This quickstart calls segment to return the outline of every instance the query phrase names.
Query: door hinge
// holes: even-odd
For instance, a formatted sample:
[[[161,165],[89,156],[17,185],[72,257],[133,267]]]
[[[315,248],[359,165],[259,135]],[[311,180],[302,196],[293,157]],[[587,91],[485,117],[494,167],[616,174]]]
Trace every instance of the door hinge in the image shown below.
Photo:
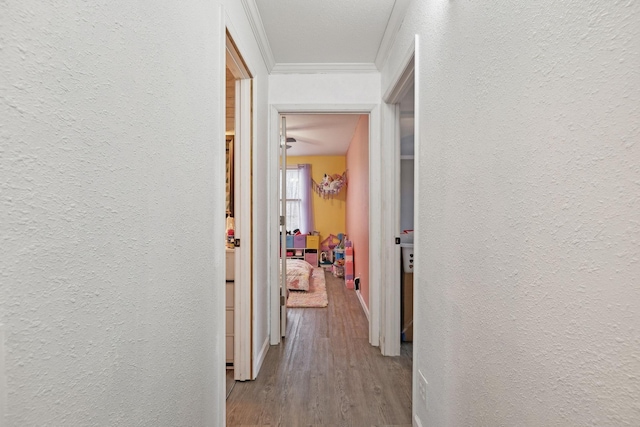
[[[284,226],[285,224],[285,220],[284,216],[280,216],[279,224],[280,226]]]
[[[283,306],[285,305],[285,298],[282,294],[280,297],[280,305]]]
[[[237,248],[241,247],[240,246],[240,241],[241,243],[240,239],[235,239],[234,246]]]
[[[400,237],[395,237],[395,244],[397,245],[401,244],[401,240]]]

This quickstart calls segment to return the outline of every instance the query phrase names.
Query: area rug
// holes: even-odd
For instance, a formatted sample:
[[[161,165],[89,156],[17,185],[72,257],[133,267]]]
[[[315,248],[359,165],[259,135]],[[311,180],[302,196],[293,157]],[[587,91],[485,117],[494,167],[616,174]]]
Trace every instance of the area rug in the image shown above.
[[[309,289],[308,291],[290,291],[287,301],[287,307],[294,308],[327,307],[328,303],[325,278],[325,272],[323,268],[314,268],[310,278]]]

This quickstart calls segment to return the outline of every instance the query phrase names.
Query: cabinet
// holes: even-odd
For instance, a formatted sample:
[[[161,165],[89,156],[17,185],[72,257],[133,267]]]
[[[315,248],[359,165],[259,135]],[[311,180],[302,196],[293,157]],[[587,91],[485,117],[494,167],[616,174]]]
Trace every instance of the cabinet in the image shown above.
[[[225,351],[226,365],[229,369],[233,367],[234,359],[234,306],[235,302],[234,285],[235,255],[234,249],[227,249],[226,254],[226,272],[225,295]]]
[[[228,367],[232,367],[234,360],[234,282],[226,282],[226,308],[225,325],[226,363]]]

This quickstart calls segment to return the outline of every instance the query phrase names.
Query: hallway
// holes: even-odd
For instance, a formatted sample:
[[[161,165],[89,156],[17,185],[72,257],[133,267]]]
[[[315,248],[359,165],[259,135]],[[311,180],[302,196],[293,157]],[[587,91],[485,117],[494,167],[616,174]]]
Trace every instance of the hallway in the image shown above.
[[[382,357],[378,348],[369,345],[367,320],[354,291],[345,289],[343,281],[326,273],[329,307],[322,309],[288,309],[287,337],[281,345],[271,347],[258,377],[254,382],[237,382],[227,401],[227,426],[252,425],[352,425],[356,426],[391,425],[411,425],[411,394],[412,344],[403,344],[401,357]]]
[[[476,426],[640,426],[640,1],[494,2],[396,0],[362,1],[213,0],[204,2],[72,2],[7,0],[0,2],[0,358],[0,425],[4,427],[99,427],[103,426],[218,427],[228,425],[421,425],[425,427]],[[280,344],[278,305],[278,203],[279,115],[331,113],[369,115],[369,207],[369,268],[370,288],[362,287],[371,317],[368,326],[356,295],[329,280],[330,307],[291,311],[288,338]],[[383,359],[399,318],[396,309],[395,239],[404,229],[392,224],[398,196],[396,158],[409,161],[414,157],[414,332],[411,356]],[[241,247],[243,269],[233,301],[233,324],[243,331],[231,336],[226,283],[227,140],[226,65],[244,65],[250,76],[237,83],[237,107],[251,107],[234,122],[234,138],[249,140],[240,153],[252,172],[235,185],[248,211],[239,210],[234,238]],[[258,380],[237,384],[226,402],[224,369],[232,338],[242,359],[257,364],[241,372]],[[403,153],[396,140],[406,125],[413,126],[414,153]],[[396,103],[413,79],[413,118]]]

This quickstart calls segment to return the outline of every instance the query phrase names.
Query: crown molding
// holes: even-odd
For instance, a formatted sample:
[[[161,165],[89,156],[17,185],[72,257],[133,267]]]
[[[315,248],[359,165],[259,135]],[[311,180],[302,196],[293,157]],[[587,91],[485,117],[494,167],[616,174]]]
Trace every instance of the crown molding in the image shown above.
[[[273,69],[275,62],[259,11],[255,0],[241,0],[246,13],[255,38],[264,61],[268,74]]]
[[[376,56],[375,63],[378,69],[382,69],[383,66],[387,59],[405,16],[411,0],[396,0],[381,42]]]
[[[375,64],[371,63],[276,63],[272,69],[270,74],[316,74],[345,73],[368,73],[379,72],[379,71]]]

